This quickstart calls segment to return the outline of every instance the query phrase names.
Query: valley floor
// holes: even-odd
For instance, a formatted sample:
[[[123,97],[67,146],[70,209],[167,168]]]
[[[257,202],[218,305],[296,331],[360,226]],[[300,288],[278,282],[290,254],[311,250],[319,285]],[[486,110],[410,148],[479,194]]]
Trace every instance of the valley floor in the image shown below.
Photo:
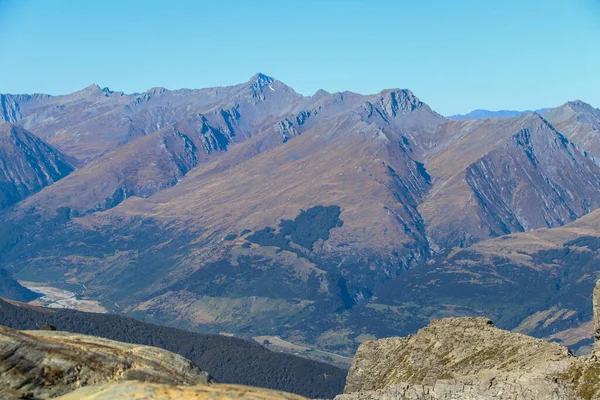
[[[271,350],[295,354],[296,355],[332,364],[345,369],[349,368],[352,362],[352,358],[314,348],[292,343],[284,340],[277,336],[256,336],[252,338],[259,343],[264,345]]]
[[[23,286],[35,292],[44,295],[28,304],[52,308],[59,308],[72,309],[85,312],[106,313],[107,311],[98,301],[78,299],[76,293],[63,289],[51,286],[47,283],[39,282],[20,281],[19,283]]]
[[[86,312],[107,313],[107,310],[97,301],[79,299],[77,294],[68,290],[52,286],[52,283],[44,282],[18,281],[21,285],[44,296],[27,303],[33,305],[51,308],[70,309]],[[352,358],[300,344],[295,344],[284,340],[277,336],[255,336],[253,339],[271,350],[281,352],[288,353],[334,365],[344,369],[348,369],[352,362]],[[220,333],[225,336],[236,336],[235,334],[227,333]],[[267,345],[264,341],[268,341]]]

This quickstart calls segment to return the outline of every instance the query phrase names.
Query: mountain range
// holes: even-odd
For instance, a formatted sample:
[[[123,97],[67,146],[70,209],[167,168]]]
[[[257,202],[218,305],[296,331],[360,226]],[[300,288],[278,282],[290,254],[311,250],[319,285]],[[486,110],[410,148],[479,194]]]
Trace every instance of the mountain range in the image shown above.
[[[500,110],[494,111],[482,109],[477,109],[470,112],[466,114],[457,114],[448,116],[449,119],[456,120],[477,119],[500,118],[511,118],[518,117],[525,114],[535,113],[542,113],[547,111],[552,108],[541,108],[543,109],[531,110],[525,110],[521,111],[515,110]]]
[[[597,276],[600,208],[600,110],[577,100],[556,108],[504,118],[454,120],[441,116],[407,89],[389,89],[373,95],[319,92],[305,97],[274,78],[259,73],[240,85],[196,90],[153,88],[144,93],[126,94],[93,85],[69,95],[0,95],[0,201],[0,265],[17,280],[41,282],[74,291],[82,298],[97,300],[109,311],[139,317],[152,322],[212,333],[227,332],[246,337],[278,336],[286,340],[350,356],[361,342],[378,337],[411,334],[435,317],[488,315],[501,327],[553,339],[582,352],[591,341],[591,307],[585,299]]]

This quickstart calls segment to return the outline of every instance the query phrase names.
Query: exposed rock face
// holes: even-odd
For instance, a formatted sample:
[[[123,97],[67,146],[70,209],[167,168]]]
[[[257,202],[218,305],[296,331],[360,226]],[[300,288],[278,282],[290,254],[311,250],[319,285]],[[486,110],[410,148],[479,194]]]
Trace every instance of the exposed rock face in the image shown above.
[[[12,97],[8,95],[0,94],[0,120],[14,123],[21,119],[21,115],[20,114],[18,105]]]
[[[62,96],[0,94],[0,121],[18,122],[41,137],[52,145],[82,161],[87,162],[123,145],[183,120],[205,113],[213,128],[220,132],[220,127],[214,124],[225,125],[240,122],[235,136],[238,142],[253,135],[253,127],[267,123],[276,115],[278,119],[289,112],[305,98],[279,81],[259,73],[245,83],[229,87],[221,87],[195,90],[185,89],[171,91],[164,88],[153,88],[143,93],[127,94],[92,85],[74,93]]]
[[[599,133],[600,127],[600,110],[579,100],[567,102],[563,106],[547,110],[542,114],[554,127],[575,143],[584,151],[592,155],[596,160],[596,162],[600,162],[600,137]]]
[[[156,400],[185,399],[208,400],[235,400],[239,399],[256,400],[301,400],[307,398],[283,392],[238,385],[205,385],[189,387],[164,385],[135,382],[121,382],[80,389],[59,398],[60,400],[125,399],[152,399]]]
[[[202,371],[188,360],[176,354],[153,347],[122,343],[96,337],[53,331],[17,331],[0,326],[0,398],[6,399],[19,398],[49,398],[64,394],[83,386],[126,380],[136,380],[155,383],[192,385],[205,384],[210,381],[208,374]]]
[[[483,152],[481,147],[471,154],[470,144],[461,138],[456,144],[452,143],[447,150],[436,153],[426,165],[434,178],[442,177],[447,181],[432,190],[432,194],[419,209],[425,220],[429,236],[439,247],[466,246],[489,237],[540,228],[561,226],[586,214],[600,205],[600,183],[597,178],[599,170],[592,160],[577,150],[575,145],[537,114],[520,117],[510,129],[501,128],[502,120],[479,123],[482,127],[491,123],[490,128],[498,131],[497,139],[500,144]],[[472,142],[478,136],[476,132],[465,137]],[[453,170],[453,166],[461,165],[464,170]],[[450,176],[455,171],[459,174]]]
[[[595,356],[584,358],[576,358],[560,345],[495,328],[488,318],[450,318],[434,321],[415,335],[404,338],[391,338],[368,342],[361,345],[356,355],[348,377],[344,395],[336,396],[336,400],[371,399],[476,399],[592,399],[600,395],[600,364]]]
[[[74,171],[74,160],[55,149],[34,135],[18,126],[13,124],[3,123],[0,127],[0,209],[7,207],[57,181]]]
[[[594,174],[596,169],[591,161],[575,150],[573,145],[565,138],[545,124],[540,124],[532,129],[525,128],[513,136],[510,141],[501,151],[497,150],[488,154],[467,168],[466,177],[467,182],[477,197],[487,220],[499,219],[500,221],[487,223],[502,233],[546,226],[550,227],[562,225],[598,207],[598,203],[592,204],[582,201],[569,194],[583,187],[591,191],[582,196],[587,199],[597,199],[600,187]],[[531,174],[523,175],[514,171],[532,170]]]

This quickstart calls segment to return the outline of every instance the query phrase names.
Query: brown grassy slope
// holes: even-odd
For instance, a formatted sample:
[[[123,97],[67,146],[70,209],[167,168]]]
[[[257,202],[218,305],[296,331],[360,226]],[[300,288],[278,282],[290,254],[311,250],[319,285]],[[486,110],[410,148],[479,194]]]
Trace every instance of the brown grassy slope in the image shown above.
[[[407,275],[404,282],[396,284],[409,288],[402,301],[421,301],[427,297],[429,304],[437,309],[437,316],[450,315],[480,315],[485,309],[488,315],[493,315],[500,325],[524,333],[555,340],[576,351],[588,352],[592,337],[590,292],[598,275],[597,268],[600,257],[596,244],[600,242],[600,212],[598,209],[562,227],[540,229],[507,235],[479,242],[459,251],[455,251],[441,263],[414,271],[414,276]],[[393,298],[381,294],[380,302],[394,302]]]
[[[249,82],[217,91],[218,95],[211,89],[196,91],[179,91],[153,90],[138,99],[128,95],[130,103],[124,107],[119,106],[124,100],[122,95],[104,92],[98,88],[92,87],[79,94],[49,100],[65,102],[65,129],[69,131],[56,137],[70,145],[80,146],[81,151],[95,151],[96,141],[105,147],[102,154],[94,154],[91,161],[68,180],[21,205],[20,209],[36,208],[40,214],[52,214],[58,207],[67,207],[80,214],[114,207],[124,199],[132,196],[147,197],[160,190],[174,185],[193,167],[211,160],[256,135],[261,137],[262,148],[239,155],[243,159],[282,143],[282,137],[271,128],[281,116],[291,110],[303,98],[282,83],[266,78],[254,78]],[[121,133],[101,127],[97,124],[114,123],[122,118],[127,119],[127,123],[145,135],[138,137],[129,136],[123,141],[119,139]],[[72,137],[71,130],[80,131],[77,111],[70,108],[77,106],[84,107],[90,117],[83,122],[91,126],[84,128],[94,133],[93,137]],[[113,107],[106,114],[100,108],[91,108],[89,101],[96,99],[103,104]],[[32,115],[38,115],[41,111],[34,109]],[[147,125],[160,116],[160,121]],[[37,127],[45,131],[48,126]]]
[[[502,255],[508,257],[520,258],[520,252],[531,254],[542,250],[557,249],[563,247],[564,243],[572,241],[583,236],[589,236],[600,237],[600,209],[596,209],[588,214],[574,221],[563,226],[550,229],[538,229],[527,232],[512,234],[503,237],[485,241],[475,244],[468,249],[474,251],[484,254],[495,255]]]
[[[391,141],[388,135],[374,124],[367,123],[359,115],[351,114],[328,119],[285,144],[226,170],[210,175],[205,173],[214,167],[209,164],[194,169],[181,184],[143,201],[137,200],[127,202],[114,211],[114,215],[142,215],[166,221],[183,220],[187,226],[201,226],[209,232],[219,229],[238,231],[247,228],[254,230],[268,225],[275,226],[281,218],[294,218],[300,210],[321,204],[326,205],[335,204],[341,206],[344,226],[333,231],[329,244],[333,247],[342,241],[351,245],[357,243],[368,248],[389,249],[407,240],[402,228],[398,226],[395,215],[403,213],[394,192],[394,184],[388,166],[403,176],[414,167],[415,162],[405,153],[397,150],[397,144]],[[224,163],[230,156],[226,155],[217,162]]]

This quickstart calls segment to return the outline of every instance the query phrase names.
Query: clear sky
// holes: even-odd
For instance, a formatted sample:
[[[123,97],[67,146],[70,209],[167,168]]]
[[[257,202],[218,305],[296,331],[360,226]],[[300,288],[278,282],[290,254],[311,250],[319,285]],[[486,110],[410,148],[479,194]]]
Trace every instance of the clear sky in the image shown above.
[[[361,93],[375,93],[385,88],[408,88],[441,114],[464,113],[476,108],[497,109],[530,109],[559,105],[569,100],[580,99],[600,107],[600,0],[388,0],[276,0],[270,1],[142,0],[0,0],[0,92],[65,94],[94,83],[127,92],[141,92],[158,85],[172,89],[229,85],[243,82],[259,70],[278,79],[309,96],[320,88],[330,91],[350,90]]]

